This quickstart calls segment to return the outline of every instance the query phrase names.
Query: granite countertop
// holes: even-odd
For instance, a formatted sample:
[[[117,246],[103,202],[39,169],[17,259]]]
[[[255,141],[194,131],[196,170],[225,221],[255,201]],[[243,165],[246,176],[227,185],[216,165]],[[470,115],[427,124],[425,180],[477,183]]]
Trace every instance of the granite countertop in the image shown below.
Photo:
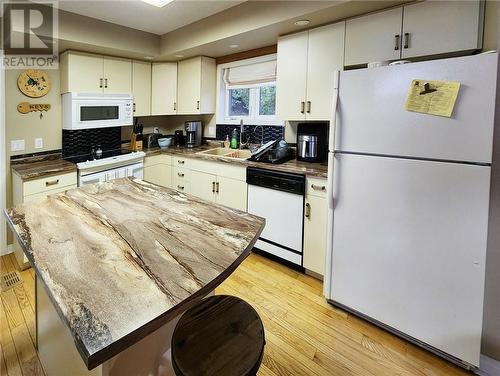
[[[202,159],[206,160],[238,165],[256,167],[264,169],[302,174],[309,176],[323,178],[327,178],[327,165],[323,163],[313,163],[298,161],[296,159],[280,164],[271,164],[224,157],[206,154],[197,154],[198,152],[220,147],[220,142],[212,142],[207,145],[203,145],[197,148],[173,147],[166,149],[155,148],[151,149],[143,149],[147,156],[151,156],[160,154],[177,155],[181,155],[185,157]]]
[[[21,204],[5,211],[9,222],[19,239],[20,244],[43,284],[59,315],[69,328],[74,338],[76,346],[89,369],[96,367],[146,336],[187,309],[218,286],[247,256],[264,227],[264,219],[249,214],[214,204],[139,180],[124,178],[103,183],[72,189],[37,202]]]
[[[24,158],[14,159],[11,160],[11,170],[15,173],[24,181],[34,180],[39,178],[71,172],[76,172],[77,170],[76,164],[63,160],[60,153],[54,153],[52,154],[48,154],[37,156],[32,156]]]

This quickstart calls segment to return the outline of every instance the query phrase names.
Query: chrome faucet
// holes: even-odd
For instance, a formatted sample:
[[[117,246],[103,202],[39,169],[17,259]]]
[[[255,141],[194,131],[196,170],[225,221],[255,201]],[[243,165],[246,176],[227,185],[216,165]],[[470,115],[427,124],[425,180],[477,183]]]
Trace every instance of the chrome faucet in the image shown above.
[[[247,138],[247,142],[243,143],[243,138],[244,128],[243,119],[241,119],[240,122],[240,132],[239,139],[240,137],[239,144],[239,148],[242,149],[246,147],[247,147],[248,143],[248,136]]]
[[[264,129],[262,125],[258,125],[254,128],[253,133],[256,133],[257,128],[260,128],[261,130],[261,136],[260,145],[262,146],[264,143]]]

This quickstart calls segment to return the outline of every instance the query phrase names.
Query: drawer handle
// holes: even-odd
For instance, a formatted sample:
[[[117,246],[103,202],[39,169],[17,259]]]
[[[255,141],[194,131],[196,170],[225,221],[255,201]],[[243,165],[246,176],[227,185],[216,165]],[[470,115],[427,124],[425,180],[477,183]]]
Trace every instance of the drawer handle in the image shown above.
[[[177,188],[180,190],[184,190],[184,186],[177,185]]]
[[[312,183],[311,188],[314,190],[322,191],[326,191],[326,187],[324,186],[320,186],[313,184]]]
[[[403,48],[406,49],[410,48],[409,47],[409,43],[410,33],[405,33],[404,36],[404,44]]]
[[[215,193],[215,182],[212,182],[212,193]]]
[[[100,81],[99,88],[101,88],[102,90],[103,86],[103,78],[100,78]]]
[[[178,160],[179,165],[180,164],[184,164],[186,162],[182,160]]]
[[[46,187],[47,187],[59,184],[59,179],[51,181],[46,181],[45,183]]]
[[[395,35],[395,45],[394,50],[397,50],[395,51],[399,50],[400,42],[400,35],[398,34],[399,35]]]
[[[307,108],[306,112],[309,113],[311,113],[311,101],[307,101]]]
[[[216,192],[218,195],[219,191],[219,182],[216,182]]]
[[[309,203],[306,203],[305,217],[308,218],[310,218],[311,212],[311,207]]]
[[[180,177],[184,177],[186,175],[183,173],[178,172],[178,176]]]
[[[104,81],[105,83],[105,88],[108,88],[108,80],[106,77]]]
[[[200,102],[198,99],[197,104],[197,110],[200,110]]]
[[[177,104],[175,101],[173,104],[173,110],[176,111],[177,109]]]
[[[305,112],[305,103],[303,100],[301,103],[301,109],[300,111],[303,115]]]

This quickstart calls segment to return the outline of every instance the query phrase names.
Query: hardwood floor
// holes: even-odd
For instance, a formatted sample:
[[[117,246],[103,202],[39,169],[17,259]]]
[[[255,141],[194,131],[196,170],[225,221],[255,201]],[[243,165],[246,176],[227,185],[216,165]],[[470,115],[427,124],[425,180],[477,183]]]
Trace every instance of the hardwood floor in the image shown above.
[[[216,293],[239,296],[248,302],[257,310],[263,321],[266,332],[266,348],[259,375],[282,376],[299,375],[469,375],[469,373],[435,356],[428,352],[343,311],[328,304],[322,296],[322,282],[292,270],[258,255],[252,254],[216,291]],[[44,375],[34,347],[34,275],[32,269],[22,272],[24,284],[1,293],[0,318],[0,375],[18,376]],[[1,273],[15,269],[15,260],[13,254],[0,258]]]

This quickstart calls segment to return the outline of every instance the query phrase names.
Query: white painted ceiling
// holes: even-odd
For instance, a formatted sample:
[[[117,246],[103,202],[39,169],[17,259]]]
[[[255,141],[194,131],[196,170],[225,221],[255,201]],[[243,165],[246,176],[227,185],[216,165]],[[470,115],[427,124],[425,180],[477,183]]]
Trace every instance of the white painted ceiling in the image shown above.
[[[244,2],[241,0],[175,0],[161,8],[149,4],[139,0],[59,0],[59,9],[144,31],[160,35],[164,34],[207,17]]]

